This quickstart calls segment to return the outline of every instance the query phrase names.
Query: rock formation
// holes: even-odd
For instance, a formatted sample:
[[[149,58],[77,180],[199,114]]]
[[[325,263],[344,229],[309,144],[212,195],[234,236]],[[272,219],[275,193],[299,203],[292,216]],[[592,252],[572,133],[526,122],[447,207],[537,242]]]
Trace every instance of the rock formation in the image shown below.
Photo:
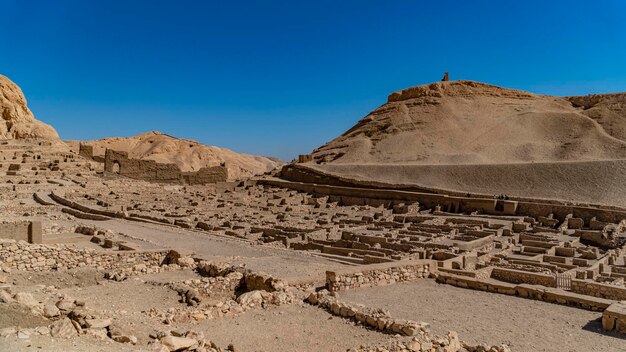
[[[58,140],[59,136],[53,127],[35,119],[34,115],[27,106],[26,98],[19,87],[5,76],[0,75],[0,139],[15,139],[38,138]]]

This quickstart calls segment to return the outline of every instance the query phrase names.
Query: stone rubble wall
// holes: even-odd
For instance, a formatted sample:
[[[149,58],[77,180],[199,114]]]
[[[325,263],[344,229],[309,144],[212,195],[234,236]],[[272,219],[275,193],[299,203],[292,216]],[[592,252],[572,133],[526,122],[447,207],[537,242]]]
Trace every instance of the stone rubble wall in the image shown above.
[[[571,291],[577,293],[597,297],[608,299],[617,300],[626,300],[626,287],[610,285],[582,280],[572,279],[571,284]]]
[[[90,267],[102,270],[107,270],[132,266],[138,264],[144,264],[149,267],[162,265],[170,250],[138,251],[113,251],[109,252],[92,249],[82,249],[61,244],[55,245],[30,244],[26,242],[0,239],[0,268],[28,271],[64,270],[82,267]]]
[[[420,323],[408,320],[393,319],[388,312],[378,309],[369,308],[361,305],[354,305],[343,302],[328,294],[328,291],[322,291],[318,293],[311,293],[306,300],[309,304],[317,305],[325,309],[334,315],[340,316],[354,320],[361,324],[386,332],[408,336],[413,336],[421,332],[425,333],[429,331],[430,326],[426,323]]]
[[[349,352],[512,352],[508,345],[504,344],[490,346],[484,343],[478,344],[469,344],[459,340],[458,332],[450,331],[445,336],[429,335],[428,334],[415,337],[409,341],[396,340],[394,341],[372,346],[362,346],[349,350]]]
[[[427,278],[432,270],[436,267],[435,261],[429,260],[409,260],[379,264],[367,265],[340,271],[326,271],[326,285],[328,290],[333,292],[361,287],[367,287],[387,285],[392,284],[397,282],[412,281],[422,278]]]

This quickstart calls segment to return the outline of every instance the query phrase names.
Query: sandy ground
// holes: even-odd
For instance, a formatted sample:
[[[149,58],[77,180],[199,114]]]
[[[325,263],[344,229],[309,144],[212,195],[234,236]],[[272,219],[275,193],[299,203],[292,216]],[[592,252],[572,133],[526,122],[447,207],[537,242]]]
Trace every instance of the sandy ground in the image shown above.
[[[626,336],[604,334],[599,321],[600,313],[515,297],[488,293],[438,284],[432,280],[422,280],[414,283],[404,283],[383,287],[358,289],[339,294],[342,300],[388,309],[394,317],[428,322],[435,333],[442,334],[450,330],[457,331],[462,340],[472,343],[486,342],[490,344],[507,343],[513,351],[554,352],[626,352]]]
[[[394,337],[356,326],[344,319],[333,317],[321,309],[306,305],[287,305],[264,310],[249,311],[237,317],[206,321],[200,324],[188,325],[181,324],[169,328],[190,329],[200,332],[219,345],[224,346],[233,343],[238,351],[342,351],[365,344],[381,344]],[[70,340],[55,339],[54,346],[49,346],[50,337],[34,337],[28,340],[0,339],[0,351],[47,351],[51,352],[66,351],[136,351],[142,348],[116,343],[107,343],[84,336]],[[143,327],[141,321],[136,319],[135,331],[141,331]]]

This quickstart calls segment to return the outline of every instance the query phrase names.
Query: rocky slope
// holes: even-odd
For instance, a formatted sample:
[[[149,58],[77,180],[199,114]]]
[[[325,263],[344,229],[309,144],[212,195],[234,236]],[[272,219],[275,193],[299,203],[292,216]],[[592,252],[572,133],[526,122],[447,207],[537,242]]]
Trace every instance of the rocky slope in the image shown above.
[[[19,87],[5,76],[0,75],[0,139],[15,139],[38,138],[58,140],[59,136],[53,127],[35,119],[34,115],[27,106],[26,98]]]
[[[228,149],[205,145],[194,141],[176,138],[156,131],[152,131],[127,138],[107,138],[84,143],[94,146],[94,155],[104,155],[106,149],[128,152],[131,158],[156,161],[160,163],[175,163],[183,171],[196,171],[203,167],[219,165],[225,161],[228,170],[229,178],[235,180],[265,173],[283,164],[279,160],[266,157],[237,153]]]
[[[626,94],[619,94],[564,98],[540,95],[469,81],[449,81],[414,87],[393,93],[388,98],[388,102],[369,114],[348,131],[315,151],[312,155],[317,162],[345,163],[406,163],[427,165],[438,164],[483,164],[616,159],[626,157]]]

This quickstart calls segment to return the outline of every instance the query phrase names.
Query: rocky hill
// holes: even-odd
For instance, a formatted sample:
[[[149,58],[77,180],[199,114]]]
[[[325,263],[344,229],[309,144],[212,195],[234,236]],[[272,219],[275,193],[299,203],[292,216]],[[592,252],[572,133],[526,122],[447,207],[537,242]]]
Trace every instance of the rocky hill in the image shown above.
[[[369,114],[348,131],[315,151],[312,155],[317,162],[346,163],[388,163],[439,164],[480,164],[617,159],[626,157],[626,94],[619,94],[564,98],[534,94],[470,81],[449,81],[414,87],[390,94],[386,103]]]
[[[153,131],[126,138],[107,138],[84,143],[94,146],[94,155],[104,155],[106,149],[128,152],[131,158],[146,160],[153,160],[160,163],[175,163],[183,171],[196,171],[203,167],[219,165],[225,161],[229,174],[229,178],[235,180],[265,173],[283,164],[279,160],[271,158],[237,153],[229,149],[206,145],[190,140],[176,138],[160,132]]]
[[[38,138],[58,140],[59,136],[53,127],[35,119],[34,114],[28,109],[26,99],[20,88],[5,76],[0,75],[0,139],[15,139]]]

